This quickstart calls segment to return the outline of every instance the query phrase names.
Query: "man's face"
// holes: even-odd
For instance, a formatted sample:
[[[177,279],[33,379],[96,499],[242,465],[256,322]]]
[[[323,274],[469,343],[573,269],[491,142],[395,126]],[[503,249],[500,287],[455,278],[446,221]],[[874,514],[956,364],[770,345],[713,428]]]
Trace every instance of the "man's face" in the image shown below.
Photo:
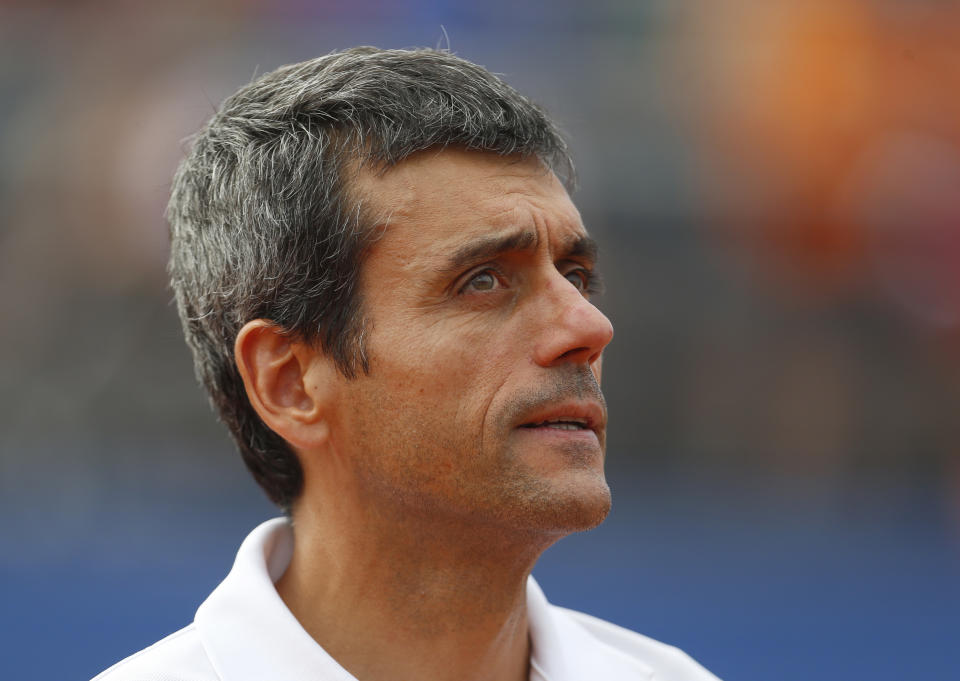
[[[607,413],[599,387],[602,351],[614,333],[609,320],[588,301],[596,253],[577,212],[560,182],[537,162],[482,153],[448,150],[423,152],[380,175],[363,172],[356,186],[370,214],[383,216],[383,232],[364,260],[360,292],[368,326],[366,344],[371,372],[343,383],[343,396],[331,416],[331,441],[339,459],[353,468],[364,498],[387,513],[549,532],[565,532],[593,527],[605,517],[611,503],[603,469]]]

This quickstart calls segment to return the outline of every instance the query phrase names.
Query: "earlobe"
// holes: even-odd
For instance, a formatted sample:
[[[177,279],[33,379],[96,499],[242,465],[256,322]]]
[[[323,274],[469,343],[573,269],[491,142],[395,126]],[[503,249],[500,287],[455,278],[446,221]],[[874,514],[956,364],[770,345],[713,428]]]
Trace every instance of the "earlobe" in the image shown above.
[[[283,330],[267,320],[259,319],[246,323],[238,334],[234,348],[235,361],[242,378],[249,401],[265,424],[297,448],[315,448],[327,439],[327,421],[328,393],[332,387],[323,380],[324,370],[316,365],[330,361],[321,353],[305,343],[292,340]]]

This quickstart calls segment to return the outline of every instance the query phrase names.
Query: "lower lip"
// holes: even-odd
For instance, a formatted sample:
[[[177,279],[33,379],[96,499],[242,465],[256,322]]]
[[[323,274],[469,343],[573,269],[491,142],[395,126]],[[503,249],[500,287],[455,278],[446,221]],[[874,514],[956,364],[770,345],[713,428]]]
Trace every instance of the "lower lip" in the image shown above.
[[[555,428],[544,426],[536,427],[520,427],[516,429],[520,432],[528,434],[530,436],[541,438],[553,438],[565,441],[580,441],[600,444],[596,433],[590,429],[582,429],[572,430]]]

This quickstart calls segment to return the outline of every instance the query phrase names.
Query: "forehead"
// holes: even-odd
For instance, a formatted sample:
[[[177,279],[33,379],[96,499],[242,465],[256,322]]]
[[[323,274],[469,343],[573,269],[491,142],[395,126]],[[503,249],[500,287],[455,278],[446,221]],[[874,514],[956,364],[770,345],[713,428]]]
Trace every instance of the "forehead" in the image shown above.
[[[586,235],[579,213],[558,178],[537,159],[499,156],[492,153],[448,149],[420,152],[383,173],[361,170],[355,184],[367,214],[383,232],[373,249],[378,250],[384,241],[400,247],[405,243],[419,253],[444,255],[463,242],[482,236],[511,233],[521,229],[535,234],[538,240],[565,243]]]

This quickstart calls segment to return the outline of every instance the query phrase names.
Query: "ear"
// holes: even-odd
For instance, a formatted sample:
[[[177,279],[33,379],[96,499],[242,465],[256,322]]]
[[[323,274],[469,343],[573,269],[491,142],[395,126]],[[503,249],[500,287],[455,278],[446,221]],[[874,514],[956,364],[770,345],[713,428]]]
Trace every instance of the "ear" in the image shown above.
[[[328,408],[332,403],[336,370],[331,359],[321,351],[305,343],[293,340],[280,328],[268,320],[258,319],[246,323],[238,334],[234,348],[234,355],[249,401],[264,423],[296,448],[302,450],[314,449],[326,443],[329,437]]]

